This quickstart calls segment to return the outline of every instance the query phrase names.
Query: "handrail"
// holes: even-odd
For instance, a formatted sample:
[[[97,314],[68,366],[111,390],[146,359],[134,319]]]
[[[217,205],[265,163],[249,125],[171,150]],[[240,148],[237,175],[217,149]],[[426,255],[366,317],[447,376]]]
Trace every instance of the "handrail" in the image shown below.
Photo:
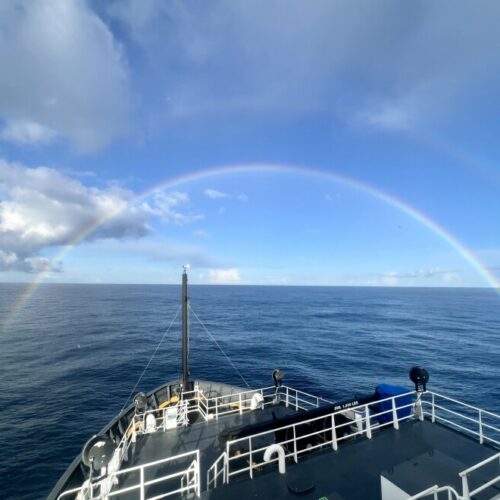
[[[426,408],[430,407],[430,411],[423,410],[423,413],[431,418],[432,423],[437,420],[476,436],[482,445],[485,440],[497,446],[500,446],[500,415],[491,412],[443,395],[432,391],[428,391],[423,394],[421,402]],[[436,399],[451,403],[455,406],[454,410],[436,402]],[[443,412],[456,418],[466,422],[462,425],[452,419],[443,416]],[[467,409],[470,414],[460,413],[459,408]],[[474,428],[466,427],[465,424],[474,424]],[[492,420],[498,423],[499,427],[491,424]],[[485,422],[485,418],[489,419],[491,423]],[[471,416],[471,412],[476,414],[476,416]],[[436,413],[438,409],[442,414]],[[491,437],[493,433],[496,437]],[[486,431],[490,431],[487,435]]]
[[[141,499],[145,499],[145,489],[151,485],[179,478],[181,482],[181,487],[174,490],[169,490],[154,498],[161,498],[181,493],[192,491],[199,497],[201,489],[200,486],[200,454],[199,450],[195,450],[170,457],[116,471],[110,474],[105,478],[94,482],[91,484],[87,481],[80,487],[65,491],[58,496],[58,500],[76,493],[82,493],[83,499],[83,490],[89,490],[91,499],[96,498],[113,497],[130,491],[139,490]],[[174,473],[168,474],[146,481],[144,472],[148,468],[189,457],[194,456],[188,467]],[[118,477],[131,473],[139,471],[139,483],[119,489],[111,489],[118,483]],[[99,495],[95,498],[93,493],[95,488],[101,488]],[[107,490],[103,495],[102,488],[103,484]],[[184,483],[186,476],[188,478],[186,486]]]
[[[399,422],[406,420],[413,417],[413,412],[400,416],[398,412],[406,408],[414,408],[414,402],[407,404],[398,404],[398,400],[413,395],[413,391],[386,398],[347,409],[338,410],[328,414],[261,432],[226,442],[226,483],[232,476],[246,472],[253,478],[253,470],[278,460],[274,458],[269,461],[253,461],[258,456],[264,452],[268,446],[256,446],[255,439],[261,439],[265,436],[272,436],[272,444],[291,445],[289,449],[285,451],[285,458],[293,457],[296,462],[300,454],[330,445],[335,450],[339,441],[359,435],[364,435],[370,440],[373,431],[389,425],[399,428]],[[301,435],[296,432],[302,425],[320,422],[331,422],[331,425]],[[340,415],[345,416],[348,412],[353,410],[362,415],[358,419],[340,423],[335,423],[335,416]],[[338,431],[348,426],[356,425],[360,422],[364,424],[360,430],[338,437]],[[320,436],[320,443],[308,446],[303,449],[299,449],[298,443],[314,436]],[[391,401],[390,409],[374,413],[373,408],[380,403]],[[392,414],[392,418],[382,423],[374,424],[371,420],[384,414]],[[249,466],[237,466],[231,470],[231,464],[248,456]],[[248,451],[239,450],[232,455],[231,450],[237,446],[241,447],[241,443],[246,443]],[[293,430],[293,437],[286,436],[288,430]],[[285,437],[281,439],[275,439],[280,434]],[[223,458],[223,454],[217,459],[218,463]],[[211,469],[215,467],[215,462]]]
[[[440,492],[444,492],[444,491],[448,492],[448,500],[452,500],[451,497],[452,493],[455,497],[455,500],[462,500],[462,498],[458,492],[452,487],[448,485],[440,487],[437,485],[435,485],[420,492],[415,495],[408,498],[407,500],[415,500],[423,498],[430,495],[434,495],[434,499],[437,499]]]
[[[483,483],[477,487],[473,490],[470,490],[468,480],[470,473],[474,472],[488,464],[492,462],[497,461],[500,469],[500,452],[470,467],[459,473],[462,480],[463,496],[464,500],[470,500],[471,497],[484,490],[496,483],[500,481],[500,474],[496,476],[490,480]]]
[[[212,484],[217,487],[218,478],[222,473],[223,477],[223,484],[227,483],[226,482],[226,471],[228,462],[227,459],[227,455],[225,450],[215,461],[211,467],[207,471],[207,489],[209,489]],[[219,463],[222,459],[222,469],[219,470]],[[213,474],[213,478],[211,478],[211,473]]]

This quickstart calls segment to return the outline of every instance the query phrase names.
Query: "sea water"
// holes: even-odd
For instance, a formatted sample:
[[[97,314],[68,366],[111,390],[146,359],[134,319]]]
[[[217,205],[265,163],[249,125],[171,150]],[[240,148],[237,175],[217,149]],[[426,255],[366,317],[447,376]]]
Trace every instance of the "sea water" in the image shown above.
[[[407,370],[417,363],[430,371],[430,388],[500,413],[500,295],[491,289],[214,286],[190,286],[191,322],[190,365],[192,377],[255,387],[272,386],[271,373],[277,367],[284,371],[286,385],[338,400],[372,392],[378,383],[387,382],[411,387]],[[180,286],[98,285],[41,285],[0,335],[0,498],[44,498],[84,444],[121,410],[159,343],[164,338],[135,392],[147,391],[180,376]],[[25,292],[25,285],[0,284],[0,324],[4,324],[17,300]],[[207,329],[240,372],[235,370],[203,328]]]

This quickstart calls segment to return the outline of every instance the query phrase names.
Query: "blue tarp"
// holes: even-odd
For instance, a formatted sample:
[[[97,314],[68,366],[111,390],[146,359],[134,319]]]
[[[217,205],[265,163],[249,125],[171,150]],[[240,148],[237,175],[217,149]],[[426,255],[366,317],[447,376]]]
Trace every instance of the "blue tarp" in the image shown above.
[[[378,399],[381,400],[409,392],[408,388],[386,384],[381,384],[377,386],[375,393]],[[399,407],[409,405],[413,402],[412,395],[411,393],[406,396],[397,398],[395,401],[397,410],[397,415],[399,419],[409,416],[412,410],[411,406],[404,408]],[[393,409],[391,400],[383,401],[373,406],[374,413],[377,413]],[[383,424],[388,422],[392,422],[393,418],[392,412],[388,412],[377,417],[379,423]]]

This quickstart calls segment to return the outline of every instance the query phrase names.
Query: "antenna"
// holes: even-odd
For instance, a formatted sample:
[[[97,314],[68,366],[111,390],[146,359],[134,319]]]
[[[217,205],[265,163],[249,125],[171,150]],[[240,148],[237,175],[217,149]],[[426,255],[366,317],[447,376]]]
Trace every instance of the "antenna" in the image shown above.
[[[189,264],[183,266],[182,283],[182,356],[183,378],[182,386],[184,392],[189,391],[189,335],[188,312],[189,307],[188,286],[188,278],[187,271],[189,268]]]

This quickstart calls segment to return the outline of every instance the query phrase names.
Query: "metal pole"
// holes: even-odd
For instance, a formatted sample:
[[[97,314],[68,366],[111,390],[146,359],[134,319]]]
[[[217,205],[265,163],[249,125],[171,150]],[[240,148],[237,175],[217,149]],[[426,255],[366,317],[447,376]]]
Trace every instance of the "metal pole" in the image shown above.
[[[184,268],[182,279],[182,355],[183,377],[183,391],[185,392],[189,390],[189,368],[188,364],[189,344],[189,336],[188,313],[189,300],[188,293],[188,279],[186,266]]]

